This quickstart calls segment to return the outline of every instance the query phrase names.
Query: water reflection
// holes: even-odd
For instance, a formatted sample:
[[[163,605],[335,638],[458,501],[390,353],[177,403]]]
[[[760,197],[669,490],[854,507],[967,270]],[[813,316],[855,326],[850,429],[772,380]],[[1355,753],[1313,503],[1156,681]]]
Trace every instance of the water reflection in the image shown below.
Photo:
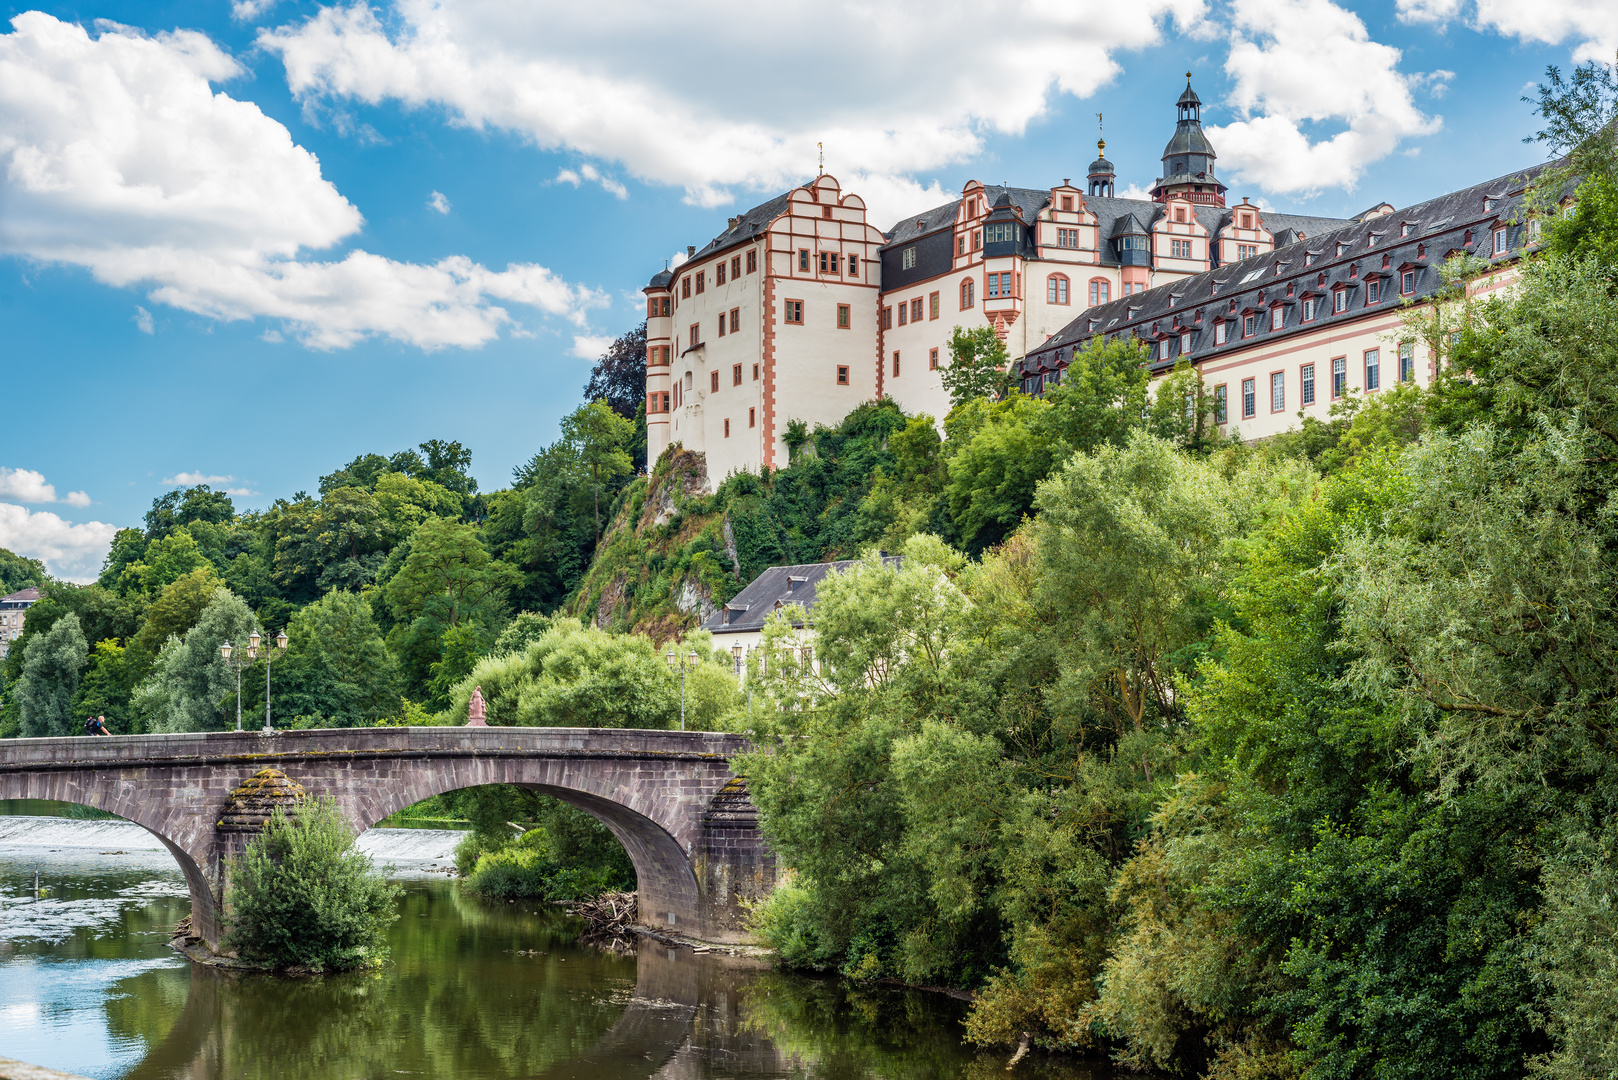
[[[844,1080],[1004,1076],[1005,1053],[979,1054],[959,1041],[964,1004],[929,993],[858,989],[839,982],[776,974],[760,961],[689,952],[642,941],[635,955],[617,956],[578,945],[575,923],[546,908],[481,902],[449,882],[408,884],[392,937],[393,963],[377,972],[298,980],[236,974],[185,964],[164,948],[165,931],[184,912],[184,898],[164,896],[138,904],[123,899],[103,910],[98,926],[29,935],[19,907],[0,966],[0,992],[9,984],[41,1010],[10,1028],[0,1007],[0,1045],[25,1032],[36,1062],[111,1080],[328,1080],[409,1075],[478,1080],[640,1080],[644,1078],[809,1077]],[[163,885],[147,868],[126,864],[92,872],[56,865],[57,901],[88,904]],[[1058,1080],[1089,1080],[1110,1074],[1104,1067],[1031,1057],[1014,1074]],[[0,857],[0,877],[16,899],[21,867]]]

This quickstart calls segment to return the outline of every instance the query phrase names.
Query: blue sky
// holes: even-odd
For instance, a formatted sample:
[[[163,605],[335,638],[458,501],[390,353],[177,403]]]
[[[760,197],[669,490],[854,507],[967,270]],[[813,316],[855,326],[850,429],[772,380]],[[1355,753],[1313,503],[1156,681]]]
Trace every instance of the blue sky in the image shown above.
[[[816,141],[826,142],[826,167],[869,201],[879,225],[945,200],[968,179],[1041,187],[1085,173],[1101,111],[1121,189],[1152,182],[1186,70],[1192,70],[1230,192],[1285,210],[1345,216],[1384,199],[1401,206],[1538,161],[1532,111],[1519,99],[1549,65],[1611,57],[1618,42],[1618,5],[1590,0],[1410,0],[1349,6],[1325,0],[1101,0],[948,7],[918,1],[762,5],[713,0],[677,16],[665,5],[563,4],[220,1],[9,6],[0,46],[0,251],[0,546],[45,559],[65,577],[94,576],[113,527],[136,525],[154,497],[187,478],[212,477],[246,509],[304,490],[360,452],[390,453],[433,437],[462,441],[485,490],[506,485],[512,469],[554,438],[603,342],[639,323],[639,287],[674,254],[715,235],[726,217],[814,174]]]

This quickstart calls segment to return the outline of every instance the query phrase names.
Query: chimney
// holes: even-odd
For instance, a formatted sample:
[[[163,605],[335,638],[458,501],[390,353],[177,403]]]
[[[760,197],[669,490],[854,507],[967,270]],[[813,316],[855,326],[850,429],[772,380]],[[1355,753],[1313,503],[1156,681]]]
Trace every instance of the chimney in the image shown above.
[[[695,245],[688,245],[687,252],[688,258],[694,257],[695,251]]]
[[[1063,178],[1063,187],[1071,187],[1071,178]]]

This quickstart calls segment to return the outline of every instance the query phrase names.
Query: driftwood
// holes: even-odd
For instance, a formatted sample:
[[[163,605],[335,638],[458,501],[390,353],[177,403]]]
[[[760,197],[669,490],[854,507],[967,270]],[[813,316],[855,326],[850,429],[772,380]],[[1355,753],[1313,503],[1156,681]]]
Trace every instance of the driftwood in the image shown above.
[[[637,909],[637,894],[632,892],[608,892],[589,899],[567,902],[562,905],[569,913],[586,920],[588,927],[580,939],[583,943],[620,953],[633,952],[631,927],[635,921]]]

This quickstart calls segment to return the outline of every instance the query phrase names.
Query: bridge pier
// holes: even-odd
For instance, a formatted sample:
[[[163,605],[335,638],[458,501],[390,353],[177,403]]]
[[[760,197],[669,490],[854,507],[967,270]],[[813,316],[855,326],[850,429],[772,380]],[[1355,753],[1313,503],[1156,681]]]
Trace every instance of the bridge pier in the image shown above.
[[[0,740],[0,798],[43,798],[89,805],[139,823],[159,838],[175,857],[191,888],[193,933],[216,949],[224,932],[223,903],[228,863],[276,802],[302,793],[333,798],[358,834],[394,812],[436,794],[482,784],[511,783],[550,794],[599,818],[623,844],[638,874],[640,921],[651,927],[710,942],[732,944],[749,940],[745,906],[774,889],[776,865],[758,830],[757,813],[728,759],[746,748],[741,736],[717,733],[599,729],[469,728],[410,727],[295,731],[266,735],[256,732]]]

